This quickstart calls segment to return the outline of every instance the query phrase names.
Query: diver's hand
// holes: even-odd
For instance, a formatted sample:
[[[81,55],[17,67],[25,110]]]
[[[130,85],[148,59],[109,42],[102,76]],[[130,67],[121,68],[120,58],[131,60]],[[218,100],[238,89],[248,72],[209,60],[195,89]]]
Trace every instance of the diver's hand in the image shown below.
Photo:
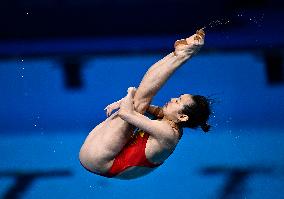
[[[123,98],[119,100],[110,104],[103,109],[107,112],[106,113],[107,117],[109,117],[113,111],[120,108],[121,104],[121,102],[125,99]],[[129,87],[135,90],[134,91],[135,93],[137,89],[134,87]]]
[[[113,111],[114,110],[118,109],[120,107],[121,101],[125,98],[123,98],[118,101],[112,103],[105,107],[105,109],[104,109],[106,112],[107,117],[109,117]]]
[[[120,110],[118,111],[122,111],[133,112],[134,110],[134,98],[133,100],[136,90],[134,87],[129,87],[127,92],[128,92],[126,96],[123,99],[120,104]]]
[[[196,34],[192,35],[192,36],[185,39],[177,40],[174,45],[175,49],[174,54],[177,56],[189,57],[197,53],[204,44],[204,42],[205,32],[201,29],[196,31]]]

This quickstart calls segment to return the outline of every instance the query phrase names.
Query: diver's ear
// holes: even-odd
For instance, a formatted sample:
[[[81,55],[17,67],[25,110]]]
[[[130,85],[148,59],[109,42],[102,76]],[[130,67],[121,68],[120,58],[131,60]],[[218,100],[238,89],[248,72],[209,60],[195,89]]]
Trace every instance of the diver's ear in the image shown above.
[[[187,115],[183,114],[179,114],[178,119],[183,122],[186,122],[189,118]]]

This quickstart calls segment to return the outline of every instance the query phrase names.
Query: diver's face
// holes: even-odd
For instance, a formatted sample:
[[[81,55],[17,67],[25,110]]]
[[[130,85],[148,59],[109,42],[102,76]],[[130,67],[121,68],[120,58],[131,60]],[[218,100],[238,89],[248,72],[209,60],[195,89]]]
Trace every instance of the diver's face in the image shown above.
[[[169,119],[176,121],[179,117],[182,111],[184,106],[187,105],[192,105],[194,102],[192,98],[192,95],[188,94],[184,94],[177,98],[173,98],[168,102],[164,105],[163,110],[164,115]]]

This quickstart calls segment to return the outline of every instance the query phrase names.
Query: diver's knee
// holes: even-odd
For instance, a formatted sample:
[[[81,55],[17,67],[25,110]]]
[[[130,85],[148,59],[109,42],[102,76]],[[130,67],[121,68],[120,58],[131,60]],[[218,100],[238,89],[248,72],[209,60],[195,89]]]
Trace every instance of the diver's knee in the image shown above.
[[[80,150],[79,155],[79,160],[83,167],[84,166],[86,169],[88,166],[88,164],[91,158],[90,155],[87,150],[84,146],[85,145],[83,145]]]
[[[101,155],[96,153],[95,151],[88,149],[89,148],[83,145],[80,150],[79,155],[79,159],[82,166],[88,170],[93,172],[96,171],[100,171],[100,169],[104,167],[105,163],[106,163],[104,159]]]

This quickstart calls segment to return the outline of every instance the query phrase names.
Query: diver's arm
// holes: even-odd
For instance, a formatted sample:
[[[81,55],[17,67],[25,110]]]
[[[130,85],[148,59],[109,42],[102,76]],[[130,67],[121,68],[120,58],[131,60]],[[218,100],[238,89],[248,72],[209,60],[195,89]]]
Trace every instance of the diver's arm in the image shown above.
[[[158,106],[152,105],[150,105],[147,110],[146,112],[158,118],[163,118],[164,115],[163,112],[162,108]]]
[[[151,135],[157,139],[157,140],[164,141],[170,140],[172,136],[172,129],[171,127],[167,128],[161,121],[156,120],[152,120],[140,113],[134,110],[134,97],[135,91],[134,89],[130,87],[127,94],[121,102],[120,108],[118,112],[117,113],[119,117],[129,123],[138,128],[143,130]]]
[[[164,115],[163,116],[163,112],[162,108],[154,105],[149,105],[146,111],[149,114],[154,116],[158,118],[162,118]],[[107,117],[109,117],[112,113],[115,110],[120,108],[120,105],[122,101],[125,98],[123,98],[117,101],[112,103],[105,107],[105,109],[104,109],[106,112]],[[135,94],[137,90],[135,87],[130,87],[133,89],[133,93]]]
[[[154,105],[149,105],[146,111],[148,113],[151,115],[152,115],[158,118],[162,118],[163,116],[163,112],[162,108]],[[107,117],[109,117],[112,113],[115,110],[120,108],[121,101],[123,100],[123,98],[117,101],[112,103],[105,107],[105,109],[104,109],[106,112]]]
[[[149,69],[144,76],[139,86],[135,95],[134,100],[135,110],[138,110],[138,112],[143,113],[146,111],[153,98],[160,89],[166,82],[169,78],[178,68],[180,66],[190,57],[176,56],[175,57],[174,53],[171,53],[165,57],[164,58],[153,65]]]
[[[152,120],[145,116],[133,110],[133,111],[125,109],[120,109],[118,112],[118,116],[125,121],[142,130],[148,133],[159,141],[162,142],[170,142],[171,139],[173,134],[172,128],[165,127],[165,125],[160,121],[156,120]]]

